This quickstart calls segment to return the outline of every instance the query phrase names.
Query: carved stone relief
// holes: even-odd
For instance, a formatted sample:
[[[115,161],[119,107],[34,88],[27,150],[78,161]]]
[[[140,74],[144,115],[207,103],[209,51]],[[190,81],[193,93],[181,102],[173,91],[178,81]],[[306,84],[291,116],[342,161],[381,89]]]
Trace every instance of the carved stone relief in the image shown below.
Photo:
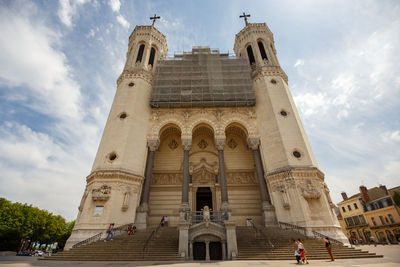
[[[92,192],[92,199],[95,201],[107,201],[109,198],[111,194],[111,187],[105,184],[100,187],[101,188],[93,189]]]
[[[299,183],[299,187],[302,195],[305,199],[319,199],[321,195],[321,193],[317,188],[314,184],[313,186],[312,180],[308,179]]]

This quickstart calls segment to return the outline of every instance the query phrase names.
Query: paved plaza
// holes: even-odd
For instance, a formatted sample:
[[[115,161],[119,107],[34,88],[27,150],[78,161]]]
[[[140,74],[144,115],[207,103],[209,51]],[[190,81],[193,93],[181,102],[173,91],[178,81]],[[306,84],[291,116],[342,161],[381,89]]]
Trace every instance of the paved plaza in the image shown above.
[[[233,267],[246,267],[279,266],[297,266],[294,261],[271,261],[267,260],[259,261],[228,261],[206,262],[177,262],[173,263],[157,262],[97,262],[93,261],[89,262],[85,261],[80,262],[80,261],[69,262],[65,261],[44,261],[34,257],[2,256],[4,257],[0,257],[0,266],[15,267],[46,266],[56,266],[60,267],[64,266],[68,267],[72,266],[87,267],[117,267],[121,266],[125,267],[138,266],[152,266],[195,267],[206,267],[210,266]],[[309,266],[350,266],[354,267],[359,266],[380,266],[378,267],[400,266],[400,245],[389,245],[387,246],[359,246],[363,250],[367,250],[379,254],[384,255],[384,258],[362,259],[340,259],[333,262],[325,260],[320,260],[310,261]]]

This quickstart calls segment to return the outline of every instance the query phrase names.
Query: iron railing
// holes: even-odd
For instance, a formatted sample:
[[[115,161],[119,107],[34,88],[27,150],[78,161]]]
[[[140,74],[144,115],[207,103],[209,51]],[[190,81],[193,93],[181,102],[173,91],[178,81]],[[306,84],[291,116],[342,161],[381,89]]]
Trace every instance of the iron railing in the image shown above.
[[[279,227],[282,229],[289,229],[297,232],[306,236],[310,236],[316,238],[329,238],[330,241],[337,244],[342,245],[344,245],[344,243],[336,239],[330,237],[319,232],[313,230],[309,231],[308,232],[306,227],[304,227],[300,226],[284,222],[278,222]]]
[[[217,224],[224,225],[224,221],[228,220],[229,219],[229,215],[227,211],[210,211],[210,222],[217,223]],[[204,220],[202,211],[186,211],[185,214],[185,219],[190,222],[193,225],[201,223]]]
[[[72,248],[75,248],[95,242],[101,239],[103,235],[104,231],[101,232],[88,238],[73,245]],[[114,228],[113,233],[115,238],[115,236],[117,236],[121,235],[123,232],[127,231],[127,227],[135,225],[132,223],[128,224],[127,224]]]
[[[152,232],[145,242],[142,250],[142,258],[144,258],[145,254],[145,252],[148,248],[148,244],[153,237],[158,235],[157,234],[157,233],[161,226],[161,224],[159,224],[157,228],[152,231]]]
[[[273,250],[275,247],[275,246],[271,241],[269,237],[261,230],[263,229],[261,229],[252,222],[251,221],[251,225],[254,230],[255,230],[256,234],[261,235],[266,239],[268,243],[271,247]]]

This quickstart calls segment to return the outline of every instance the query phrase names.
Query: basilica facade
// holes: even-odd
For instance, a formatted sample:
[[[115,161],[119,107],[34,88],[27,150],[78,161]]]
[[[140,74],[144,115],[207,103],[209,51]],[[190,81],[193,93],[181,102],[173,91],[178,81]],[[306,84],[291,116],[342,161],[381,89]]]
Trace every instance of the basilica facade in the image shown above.
[[[193,47],[192,51],[167,57],[167,41],[165,36],[153,26],[136,26],[130,37],[125,67],[117,82],[117,89],[91,173],[86,178],[87,184],[79,208],[79,212],[73,232],[67,243],[67,248],[106,229],[111,222],[120,225],[135,223],[138,229],[157,226],[164,215],[169,217],[169,226],[179,228],[179,255],[188,260],[193,240],[220,240],[228,258],[233,259],[237,253],[236,226],[243,226],[250,221],[263,227],[272,227],[284,222],[314,230],[340,240],[345,240],[336,217],[323,174],[319,169],[303,127],[288,86],[288,78],[279,63],[272,33],[265,23],[246,23],[245,27],[236,34],[234,45],[235,56],[205,47]],[[206,221],[205,209],[211,215]]]

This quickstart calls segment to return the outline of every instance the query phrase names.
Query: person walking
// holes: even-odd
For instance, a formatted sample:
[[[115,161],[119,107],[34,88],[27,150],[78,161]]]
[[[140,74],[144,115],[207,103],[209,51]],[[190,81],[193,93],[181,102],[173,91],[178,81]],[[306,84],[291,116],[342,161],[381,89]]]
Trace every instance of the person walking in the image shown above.
[[[331,243],[328,237],[326,237],[324,238],[325,246],[331,258],[331,261],[334,261],[334,256],[333,258]]]
[[[373,243],[375,247],[377,246],[375,240],[374,236],[371,235],[370,238],[370,243]]]
[[[296,240],[298,241],[298,249],[300,253],[301,261],[304,265],[304,263],[309,264],[308,259],[307,261],[306,253],[305,255],[306,251],[305,248],[302,242],[301,243],[301,239]]]
[[[164,216],[163,216],[160,222],[160,225],[163,226],[164,226],[165,218]]]
[[[107,234],[106,238],[104,240],[105,243],[110,236],[112,238],[110,239],[112,242],[114,234],[113,231],[114,233],[114,223],[111,223],[108,228],[106,232]]]
[[[168,220],[169,222],[168,216],[165,216],[164,221],[164,225],[167,226],[168,226]]]
[[[298,244],[296,240],[294,239],[292,239],[293,244],[294,254],[296,258],[297,262],[297,264],[300,264],[300,258],[301,260],[300,254],[298,248]]]

